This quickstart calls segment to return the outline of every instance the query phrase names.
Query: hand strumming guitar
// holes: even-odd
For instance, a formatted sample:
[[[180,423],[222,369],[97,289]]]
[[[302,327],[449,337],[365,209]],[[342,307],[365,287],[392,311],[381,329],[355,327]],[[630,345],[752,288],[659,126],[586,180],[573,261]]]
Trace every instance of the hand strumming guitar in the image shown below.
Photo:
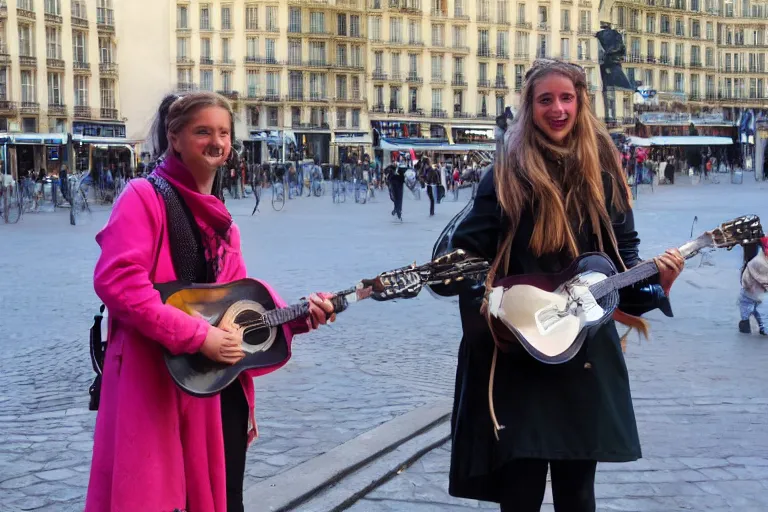
[[[672,285],[684,268],[685,261],[678,249],[669,249],[661,256],[655,258],[655,262],[659,271],[660,280],[660,284],[666,296],[668,296]]]
[[[245,356],[242,346],[242,335],[238,333],[235,329],[222,328],[210,326],[205,339],[199,351],[209,359],[219,363],[232,364],[237,362]]]

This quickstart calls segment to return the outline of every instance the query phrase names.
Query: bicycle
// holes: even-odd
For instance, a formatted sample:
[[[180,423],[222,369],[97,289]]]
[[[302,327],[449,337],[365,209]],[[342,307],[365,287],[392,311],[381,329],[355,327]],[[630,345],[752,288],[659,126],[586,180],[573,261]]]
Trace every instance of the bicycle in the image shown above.
[[[14,224],[18,222],[22,215],[22,205],[21,198],[17,189],[18,188],[11,184],[0,187],[0,206],[2,206],[2,216],[5,223]]]
[[[281,211],[285,204],[285,200],[284,185],[281,181],[277,180],[273,180],[271,187],[272,189],[272,206],[275,211]]]
[[[355,203],[365,204],[367,202],[368,194],[368,183],[363,180],[355,180]]]
[[[311,192],[315,197],[319,197],[324,194],[323,193],[323,185],[321,180],[317,178],[316,178],[312,180],[311,187]]]
[[[90,174],[86,173],[73,176],[69,178],[69,188],[71,197],[70,220],[70,224],[74,226],[88,224],[92,217],[92,212],[89,205],[87,197],[89,189],[92,184],[92,180]]]
[[[346,201],[346,193],[344,184],[339,180],[333,180],[332,185],[332,195],[334,203],[341,203]]]

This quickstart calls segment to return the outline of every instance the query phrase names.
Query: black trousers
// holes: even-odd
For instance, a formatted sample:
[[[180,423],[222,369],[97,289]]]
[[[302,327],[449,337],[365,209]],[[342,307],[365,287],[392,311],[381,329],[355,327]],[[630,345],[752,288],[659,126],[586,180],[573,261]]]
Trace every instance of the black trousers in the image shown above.
[[[428,183],[426,187],[427,189],[427,193],[430,203],[430,216],[434,215],[435,199],[433,192],[434,186],[429,184]]]
[[[223,390],[220,396],[225,457],[225,464],[227,503],[227,512],[244,512],[243,497],[243,487],[247,445],[247,436],[249,411],[247,402],[241,383],[237,380]]]
[[[395,180],[391,183],[394,202],[394,209],[395,213],[399,218],[402,214],[403,195],[404,189],[404,183],[397,180]]]
[[[596,461],[552,461],[533,459],[520,459],[510,463],[502,469],[501,482],[502,492],[500,512],[539,512],[543,501],[546,485],[547,468],[550,467],[554,507],[556,512],[595,512],[596,508],[594,487],[596,467]]]

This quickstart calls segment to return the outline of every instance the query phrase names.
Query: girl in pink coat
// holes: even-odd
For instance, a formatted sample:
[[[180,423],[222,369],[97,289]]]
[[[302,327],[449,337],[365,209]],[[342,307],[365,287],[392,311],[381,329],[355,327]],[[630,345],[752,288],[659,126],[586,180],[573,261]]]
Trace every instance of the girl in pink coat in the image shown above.
[[[253,377],[276,370],[278,366],[246,373],[218,396],[197,399],[178,390],[164,365],[163,349],[177,354],[200,352],[210,359],[231,364],[245,356],[235,334],[209,325],[206,321],[164,304],[152,283],[175,281],[164,201],[146,179],[132,180],[115,206],[108,223],[96,238],[102,251],[94,272],[94,288],[110,312],[109,345],[105,358],[101,400],[95,428],[93,457],[85,510],[89,512],[173,512],[241,512],[246,448],[255,436]],[[225,163],[231,152],[233,113],[227,100],[215,93],[197,92],[168,97],[162,102],[155,125],[154,146],[157,154],[166,156],[155,172],[173,186],[194,217],[200,231],[209,266],[215,270],[216,282],[228,282],[246,277],[246,269],[240,247],[240,234],[222,201],[212,194],[216,169]],[[289,343],[293,334],[302,333],[333,320],[333,307],[325,294],[310,295],[310,318],[283,327]],[[270,289],[278,308],[286,304]]]

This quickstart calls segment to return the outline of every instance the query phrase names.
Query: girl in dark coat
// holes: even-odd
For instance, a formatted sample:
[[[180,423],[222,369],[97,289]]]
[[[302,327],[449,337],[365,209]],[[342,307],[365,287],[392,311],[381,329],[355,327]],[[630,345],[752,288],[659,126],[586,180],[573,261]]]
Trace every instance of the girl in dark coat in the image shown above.
[[[519,113],[493,171],[483,176],[471,213],[460,222],[452,238],[451,249],[460,248],[493,261],[487,285],[461,291],[459,301],[464,335],[460,347],[453,411],[450,492],[454,496],[499,502],[503,512],[530,512],[540,510],[549,466],[556,511],[595,511],[594,480],[597,462],[625,462],[641,457],[627,371],[615,322],[606,323],[566,364],[548,365],[535,360],[517,343],[504,342],[492,333],[490,319],[483,314],[483,295],[496,276],[559,272],[580,254],[592,251],[606,252],[620,271],[639,263],[638,244],[625,178],[608,132],[592,113],[584,71],[578,66],[554,60],[537,60],[526,76]],[[658,307],[671,317],[667,295],[684,262],[675,248],[655,260],[661,272],[655,280],[621,290],[620,310],[615,317],[644,330],[644,322],[636,316]]]

